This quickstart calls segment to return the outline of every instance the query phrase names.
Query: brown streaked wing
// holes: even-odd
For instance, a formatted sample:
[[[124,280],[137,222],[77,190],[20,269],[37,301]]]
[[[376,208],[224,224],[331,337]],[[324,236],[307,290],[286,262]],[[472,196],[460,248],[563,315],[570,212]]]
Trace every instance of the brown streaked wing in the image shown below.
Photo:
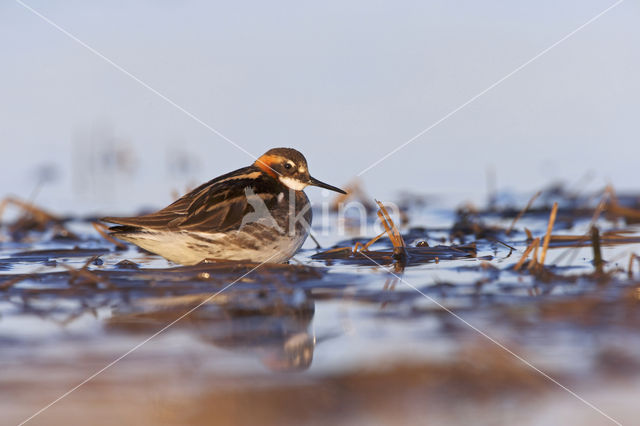
[[[243,217],[247,214],[254,212],[254,208],[248,203],[243,186],[241,194],[235,195],[225,194],[224,200],[219,202],[207,203],[206,207],[186,216],[184,220],[177,225],[177,229],[206,232],[222,232],[239,229],[242,223]],[[269,192],[258,192],[256,187],[255,193],[261,197],[268,209],[272,207],[276,204],[276,194]]]
[[[253,208],[248,204],[245,193],[245,188],[251,186],[256,194],[261,196],[269,209],[275,199],[275,194],[281,190],[281,184],[254,166],[249,166],[221,176],[204,184],[185,195],[170,205],[157,212],[137,217],[108,217],[101,220],[107,222],[144,228],[177,230],[182,229],[196,231],[221,232],[231,229],[236,229],[241,225],[242,217],[246,214],[252,212]]]

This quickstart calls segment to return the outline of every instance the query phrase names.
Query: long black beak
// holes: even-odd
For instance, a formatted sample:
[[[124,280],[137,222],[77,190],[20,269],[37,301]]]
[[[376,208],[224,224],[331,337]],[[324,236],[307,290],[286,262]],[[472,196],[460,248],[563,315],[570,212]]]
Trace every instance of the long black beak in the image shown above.
[[[340,193],[345,194],[347,193],[345,191],[341,189],[322,182],[312,177],[310,177],[308,184],[312,186],[315,186],[323,188]]]

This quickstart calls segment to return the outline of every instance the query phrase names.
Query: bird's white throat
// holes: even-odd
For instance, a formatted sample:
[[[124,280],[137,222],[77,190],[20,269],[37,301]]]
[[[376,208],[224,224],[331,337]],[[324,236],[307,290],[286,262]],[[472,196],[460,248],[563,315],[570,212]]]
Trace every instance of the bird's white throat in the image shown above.
[[[282,183],[289,188],[293,189],[297,191],[302,191],[308,184],[293,178],[280,176],[279,179],[281,183]]]

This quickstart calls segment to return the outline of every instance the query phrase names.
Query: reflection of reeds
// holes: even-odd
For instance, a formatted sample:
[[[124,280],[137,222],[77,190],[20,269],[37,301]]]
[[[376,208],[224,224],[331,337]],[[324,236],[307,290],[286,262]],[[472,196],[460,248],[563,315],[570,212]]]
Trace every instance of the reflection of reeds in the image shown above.
[[[113,289],[117,288],[107,278],[98,275],[88,269],[89,265],[99,258],[99,256],[93,256],[86,261],[83,266],[79,268],[75,268],[69,265],[63,263],[60,265],[69,271],[69,284],[73,286],[84,285],[98,286],[99,284],[103,284],[108,288]]]
[[[7,280],[3,282],[0,282],[0,290],[4,290],[9,288],[18,283],[27,279],[33,278],[37,275],[33,274],[26,274],[22,275],[19,275],[13,278]]]
[[[631,253],[629,258],[628,267],[628,278],[631,279],[633,278],[633,271],[632,269],[633,265],[633,261],[634,259],[638,261],[638,265],[640,266],[640,256],[634,253]]]

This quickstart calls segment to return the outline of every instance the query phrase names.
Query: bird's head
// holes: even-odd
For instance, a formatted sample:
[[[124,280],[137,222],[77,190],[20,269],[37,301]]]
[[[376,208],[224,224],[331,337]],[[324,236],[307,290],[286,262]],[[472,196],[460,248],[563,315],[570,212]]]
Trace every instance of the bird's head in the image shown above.
[[[322,182],[310,176],[306,159],[299,151],[289,148],[275,148],[268,151],[256,160],[254,165],[280,182],[287,187],[301,192],[306,186],[315,186],[327,189],[344,194],[345,191]]]

